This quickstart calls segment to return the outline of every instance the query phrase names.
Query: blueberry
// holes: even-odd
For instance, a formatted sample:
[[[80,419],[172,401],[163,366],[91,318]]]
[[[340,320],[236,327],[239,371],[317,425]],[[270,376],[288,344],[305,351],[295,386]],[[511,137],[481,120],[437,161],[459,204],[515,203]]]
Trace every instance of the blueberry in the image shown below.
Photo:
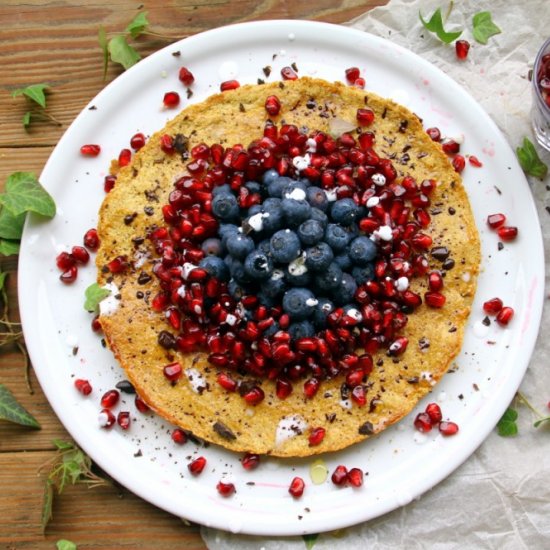
[[[351,241],[349,249],[349,255],[351,259],[356,265],[365,266],[375,258],[377,254],[377,248],[374,242],[369,238],[365,236],[359,236]]]
[[[231,278],[241,285],[246,285],[252,282],[252,278],[250,276],[246,271],[242,262],[238,260],[234,259],[229,267]]]
[[[264,337],[268,337],[272,336],[277,333],[280,329],[279,323],[275,322],[263,332],[262,336]],[[261,298],[260,294],[258,294],[258,298],[262,304],[266,306],[267,307],[273,307],[271,306],[270,306],[266,303],[262,302],[262,298]]]
[[[341,284],[343,275],[342,271],[336,262],[332,262],[326,269],[316,274],[314,282],[318,288],[322,291],[329,291],[336,288]]]
[[[356,203],[350,198],[345,198],[336,201],[331,205],[330,214],[333,222],[345,226],[351,225],[356,219],[359,213],[359,209]]]
[[[242,233],[238,233],[227,238],[225,243],[228,250],[231,255],[235,258],[240,260],[244,260],[249,253],[255,248],[255,244],[251,237],[247,236]]]
[[[288,263],[297,258],[300,252],[300,241],[296,233],[288,229],[278,231],[270,238],[270,251],[275,261],[283,263]]]
[[[343,251],[349,243],[350,236],[346,230],[339,225],[330,223],[327,227],[325,231],[324,241],[336,252]]]
[[[231,279],[228,284],[228,291],[231,296],[236,300],[240,300],[241,298],[247,294],[244,288],[238,283],[235,280]]]
[[[212,196],[215,197],[219,195],[226,194],[233,194],[232,190],[229,184],[222,184],[224,185],[214,187],[212,191]]]
[[[311,206],[304,200],[297,200],[290,198],[283,198],[281,205],[284,216],[289,227],[298,227],[303,222],[310,218]]]
[[[254,181],[249,181],[244,184],[244,187],[250,191],[250,193],[261,193],[261,186],[258,182]]]
[[[212,203],[212,212],[215,216],[224,221],[231,221],[238,220],[239,216],[239,208],[237,199],[233,194],[227,193],[220,193],[213,198]]]
[[[218,229],[218,233],[225,245],[225,242],[226,238],[239,232],[239,227],[233,224],[220,224],[219,228]]]
[[[302,243],[307,246],[311,246],[316,244],[321,241],[324,235],[324,229],[322,225],[319,221],[310,219],[302,223],[299,227],[297,231],[299,237]]]
[[[269,278],[273,271],[273,263],[270,257],[264,253],[258,250],[254,250],[245,258],[244,265],[245,272],[253,278],[261,280]]]
[[[326,319],[329,313],[331,313],[334,309],[334,304],[326,298],[322,297],[318,299],[318,303],[315,307],[313,315],[313,320],[316,327],[321,329],[326,327]]]
[[[271,254],[270,249],[270,240],[268,239],[264,239],[259,242],[257,246],[257,249],[265,254]]]
[[[313,313],[314,309],[318,302],[312,292],[305,288],[296,287],[298,288],[291,288],[285,292],[282,303],[284,311],[289,314],[289,315],[293,321],[302,320],[308,318]]]
[[[282,294],[288,288],[285,280],[283,271],[279,270],[274,270],[270,278],[262,282],[261,287],[261,293],[265,296],[270,298],[274,298]]]
[[[290,178],[286,177],[277,177],[268,183],[268,193],[270,197],[281,198],[283,190],[285,186],[293,181],[295,181]]]
[[[308,269],[314,271],[321,271],[327,268],[333,260],[334,255],[332,250],[328,244],[324,242],[321,242],[313,247],[306,249],[306,255],[305,264]]]
[[[348,252],[344,251],[334,257],[334,261],[338,264],[343,271],[348,271],[352,266],[352,262]]]
[[[372,264],[368,264],[365,266],[357,266],[353,268],[351,273],[353,277],[359,285],[371,280],[374,278],[374,268]]]
[[[223,248],[224,248],[220,239],[212,237],[205,239],[201,245],[202,250],[206,256],[221,256],[223,252]]]
[[[268,185],[273,181],[279,178],[280,177],[278,172],[274,169],[269,169],[263,174],[262,178],[262,182],[264,185]]]
[[[313,207],[312,207],[310,215],[310,219],[312,219],[320,222],[324,230],[326,228],[328,224],[328,216],[321,210],[317,208]]]
[[[213,277],[223,282],[229,281],[230,272],[228,267],[222,258],[212,255],[208,255],[199,262],[199,266],[203,268]]]
[[[358,286],[353,276],[348,273],[343,273],[341,282],[332,292],[332,297],[336,305],[341,306],[348,303],[352,302],[356,291]]]
[[[328,209],[329,203],[326,194],[324,190],[320,188],[315,186],[310,186],[306,191],[306,199],[312,207],[317,208],[324,212]]]
[[[301,269],[293,269],[293,265],[296,260],[289,264],[286,268],[284,272],[285,280],[290,286],[297,287],[306,287],[310,285],[311,281],[311,275],[309,271],[304,271]]]
[[[262,211],[267,215],[263,217],[263,228],[266,233],[273,233],[283,227],[283,211],[281,207],[281,200],[276,198],[267,198],[262,205]]]
[[[312,323],[306,320],[302,321],[293,323],[289,325],[288,331],[292,339],[309,338],[315,336],[315,329]]]
[[[254,205],[253,205],[248,209],[246,217],[250,217],[256,214],[263,212],[263,208],[262,205],[256,204]]]

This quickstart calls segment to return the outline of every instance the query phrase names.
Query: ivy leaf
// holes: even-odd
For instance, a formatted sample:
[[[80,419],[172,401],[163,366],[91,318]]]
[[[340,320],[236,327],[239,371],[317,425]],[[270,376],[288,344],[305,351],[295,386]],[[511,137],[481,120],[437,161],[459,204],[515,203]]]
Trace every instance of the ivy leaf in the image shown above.
[[[477,42],[485,45],[490,37],[497,34],[499,34],[503,31],[492,21],[491,12],[486,11],[480,12],[474,15],[473,20],[473,34],[474,38]]]
[[[311,550],[314,547],[319,536],[319,534],[306,534],[302,536],[307,550]]]
[[[22,123],[25,128],[26,128],[30,125],[32,113],[31,111],[27,111],[23,116],[22,119]]]
[[[4,288],[5,282],[6,279],[8,274],[5,272],[0,272],[0,291]]]
[[[47,525],[53,516],[53,510],[52,510],[54,494],[54,485],[52,481],[48,479],[45,484],[43,498],[43,502],[41,516],[41,521],[42,531],[44,531]]]
[[[103,55],[103,80],[105,80],[107,72],[109,55],[108,47],[105,28],[102,26],[100,26],[98,32],[98,39]]]
[[[515,436],[518,432],[518,428],[516,422],[518,415],[517,411],[510,407],[509,407],[499,421],[497,425],[498,434],[503,437]]]
[[[56,542],[56,544],[57,550],[77,550],[77,545],[71,541],[65,539],[61,539]]]
[[[20,243],[17,241],[12,241],[8,240],[0,239],[0,254],[7,256],[15,255],[19,253],[20,247]]]
[[[127,43],[125,36],[121,35],[112,38],[108,44],[108,50],[112,61],[121,64],[126,70],[138,62],[141,58],[137,51]]]
[[[41,427],[34,417],[19,404],[9,389],[1,383],[0,385],[0,418],[15,423],[37,429],[40,429]]]
[[[31,211],[46,217],[51,218],[55,215],[56,211],[55,203],[50,195],[42,186],[33,173],[23,172],[15,172],[8,177],[5,188],[6,192],[0,196],[0,201],[4,206],[14,216],[18,216],[27,211]]]
[[[544,418],[542,418],[538,420],[534,423],[534,427],[537,428],[542,424],[545,423],[550,423],[550,416]]]
[[[522,146],[516,148],[516,153],[520,164],[525,173],[543,180],[547,176],[548,169],[547,165],[540,159],[533,143],[526,137],[524,137]]]
[[[0,209],[0,238],[5,239],[12,239],[17,240],[21,238],[23,227],[25,221],[26,213],[24,213],[14,216],[10,211],[3,207]]]
[[[426,22],[423,18],[421,13],[419,11],[419,17],[424,27],[429,31],[435,34],[444,43],[448,44],[458,38],[462,33],[462,31],[458,31],[450,32],[445,31],[442,18],[441,10],[439,7],[432,15],[429,21]]]
[[[104,299],[111,294],[110,290],[101,287],[96,283],[92,283],[85,291],[85,298],[84,308],[89,312],[93,312],[97,311],[99,307],[99,303]]]
[[[20,95],[24,95],[30,99],[35,102],[43,108],[47,107],[46,106],[46,98],[44,90],[49,88],[50,86],[46,84],[41,83],[17,89],[12,92],[12,97],[16,97]]]
[[[62,451],[65,450],[72,449],[74,448],[74,444],[57,439],[54,439],[53,442],[57,449]]]
[[[130,33],[131,37],[135,39],[144,31],[149,24],[147,17],[147,12],[139,12],[134,18],[128,25],[125,30],[126,32]]]

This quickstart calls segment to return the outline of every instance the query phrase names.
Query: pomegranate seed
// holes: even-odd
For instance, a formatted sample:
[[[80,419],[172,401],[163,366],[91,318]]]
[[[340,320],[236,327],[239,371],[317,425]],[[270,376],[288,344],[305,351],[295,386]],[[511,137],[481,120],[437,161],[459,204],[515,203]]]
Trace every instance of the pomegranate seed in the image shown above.
[[[279,114],[281,107],[280,101],[276,96],[272,95],[266,98],[265,105],[266,110],[270,116],[275,116]]]
[[[132,155],[132,152],[128,149],[122,149],[119,154],[118,161],[119,166],[122,167],[126,166],[130,163]]]
[[[146,413],[150,411],[149,407],[140,397],[136,395],[135,400],[135,405],[139,412],[144,413]]]
[[[442,308],[445,303],[446,299],[444,295],[438,292],[427,292],[424,296],[425,302],[429,307],[436,308]]]
[[[408,339],[405,337],[399,337],[394,340],[388,349],[388,353],[392,356],[397,356],[401,355],[405,352],[408,345]]]
[[[178,106],[180,102],[180,97],[178,93],[173,91],[165,93],[165,94],[163,98],[163,103],[166,108],[174,108]]]
[[[342,465],[338,465],[330,477],[334,485],[341,486],[347,484],[348,480],[348,471],[346,467]]]
[[[500,310],[496,316],[496,320],[501,326],[505,326],[509,324],[509,323],[512,319],[514,314],[514,312],[513,308],[506,306]]]
[[[351,67],[345,70],[346,81],[347,80],[349,84],[354,84],[356,80],[360,77],[360,72],[359,68],[355,67]]]
[[[276,394],[279,399],[283,400],[291,394],[293,389],[292,385],[288,380],[278,378],[276,382]]]
[[[457,58],[461,60],[465,60],[467,58],[470,47],[470,43],[468,41],[464,40],[457,40],[455,43],[455,50]]]
[[[356,118],[358,122],[361,126],[365,126],[369,125],[373,122],[375,117],[374,113],[371,109],[365,108],[358,109],[356,114]]]
[[[288,66],[281,68],[281,75],[284,81],[285,80],[294,80],[298,79],[298,75],[297,74],[292,67]]]
[[[90,256],[88,252],[84,247],[78,246],[73,246],[71,251],[71,255],[78,264],[84,265],[89,262]]]
[[[74,257],[70,253],[66,252],[61,252],[56,258],[56,265],[60,270],[65,271],[69,269],[74,266],[76,262]]]
[[[114,274],[120,273],[124,271],[128,267],[128,263],[125,256],[117,256],[107,264],[109,271]]]
[[[428,283],[430,290],[436,292],[440,291],[443,287],[443,279],[441,273],[437,271],[433,271],[428,274]]]
[[[236,490],[234,484],[232,483],[227,482],[219,481],[217,485],[216,486],[218,493],[222,496],[227,498],[228,497],[234,494]]]
[[[107,175],[104,179],[104,191],[105,193],[109,193],[114,187],[116,182],[116,176],[111,175]]]
[[[126,411],[122,411],[118,413],[117,418],[117,422],[120,427],[124,430],[128,430],[130,426],[131,422],[130,413]]]
[[[220,85],[220,91],[222,92],[239,88],[240,86],[239,82],[236,80],[230,80],[228,81],[222,82]]]
[[[459,430],[459,427],[456,423],[448,421],[442,421],[439,425],[439,430],[442,435],[449,436],[455,435]]]
[[[85,247],[93,251],[97,250],[99,246],[99,239],[97,231],[95,228],[91,228],[84,235],[83,239],[83,243]]]
[[[179,79],[184,85],[188,87],[192,85],[194,81],[194,77],[192,73],[185,67],[181,67],[179,70],[179,74],[178,75]]]
[[[358,385],[353,388],[351,395],[352,399],[357,405],[361,407],[365,405],[366,403],[366,390],[364,386],[362,385]]]
[[[429,416],[430,420],[433,425],[438,424],[442,419],[442,414],[441,409],[437,403],[431,403],[427,405],[425,412]]]
[[[102,397],[100,403],[103,408],[111,408],[117,404],[119,400],[120,395],[117,390],[113,389],[106,392]]]
[[[164,366],[163,371],[164,376],[169,380],[173,382],[177,381],[181,377],[182,373],[182,368],[179,362],[175,362]]]
[[[476,167],[482,167],[483,165],[481,161],[475,156],[473,155],[469,155],[468,160],[471,166]]]
[[[354,487],[361,487],[363,484],[363,471],[358,468],[352,468],[348,473],[348,480],[350,484]]]
[[[453,158],[452,163],[453,167],[457,173],[461,173],[464,170],[465,166],[465,158],[461,155],[458,154]]]
[[[206,458],[202,456],[201,456],[190,462],[187,467],[192,475],[198,475],[203,471],[205,466],[206,466]]]
[[[324,428],[320,427],[317,428],[313,429],[308,438],[309,444],[310,447],[319,445],[323,440],[327,431]]]
[[[441,138],[441,134],[440,130],[436,127],[431,127],[426,130],[426,132],[430,138],[434,141],[439,142]]]
[[[310,399],[314,397],[317,392],[319,388],[320,384],[319,380],[315,378],[309,378],[304,384],[304,393],[306,397]]]
[[[497,229],[502,226],[505,222],[507,217],[503,214],[499,213],[487,216],[487,223],[489,227],[493,229]]]
[[[101,427],[107,429],[111,428],[115,423],[116,419],[113,413],[108,409],[102,409],[98,417],[98,422]]]
[[[503,301],[497,297],[495,297],[483,303],[483,309],[487,314],[492,315],[496,315],[500,312],[503,307]]]
[[[76,280],[78,272],[78,268],[74,265],[67,270],[62,273],[59,278],[64,284],[70,284],[74,282]]]
[[[258,454],[248,453],[241,458],[241,463],[244,469],[249,471],[257,468],[260,462],[260,457]]]
[[[99,155],[101,150],[100,146],[95,144],[87,144],[81,146],[80,151],[82,155],[95,157]]]
[[[416,417],[414,421],[414,425],[417,430],[424,433],[431,431],[432,427],[432,422],[430,416],[426,413],[419,413]]]
[[[171,436],[171,440],[172,438],[173,442],[179,445],[184,445],[187,441],[187,436],[185,432],[181,429],[180,428],[176,428],[172,431]]]
[[[449,155],[452,154],[457,154],[460,150],[460,144],[455,141],[451,139],[445,139],[441,144],[442,148],[445,153]]]
[[[237,387],[237,383],[229,374],[223,373],[219,373],[217,376],[217,380],[218,384],[228,391],[236,391]]]
[[[137,151],[142,148],[145,144],[146,138],[145,140],[145,135],[142,133],[136,133],[131,137],[130,141],[130,145],[134,151]]]
[[[363,89],[365,86],[365,79],[361,77],[359,77],[354,81],[353,86],[358,88]]]
[[[289,487],[288,491],[294,498],[298,498],[302,496],[304,492],[305,487],[305,483],[303,479],[299,477],[294,477]]]
[[[73,382],[77,390],[82,394],[86,396],[90,394],[92,391],[92,387],[89,381],[84,379],[77,379]]]
[[[499,238],[503,241],[512,241],[516,239],[518,232],[517,227],[507,226],[502,226],[497,230]]]
[[[173,139],[170,135],[166,134],[163,134],[160,139],[160,146],[161,150],[167,154],[173,154],[175,151],[174,143]]]
[[[265,397],[264,391],[260,387],[256,386],[250,390],[242,396],[249,405],[255,405],[261,402]]]

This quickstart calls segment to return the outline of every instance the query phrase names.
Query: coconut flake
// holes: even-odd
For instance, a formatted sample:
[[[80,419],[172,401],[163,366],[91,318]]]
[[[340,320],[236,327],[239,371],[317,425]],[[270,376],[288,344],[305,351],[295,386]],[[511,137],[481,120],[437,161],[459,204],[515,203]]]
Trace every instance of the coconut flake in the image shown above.
[[[356,127],[356,125],[336,116],[329,121],[329,132],[334,139],[338,138],[344,133],[353,131]]]
[[[194,392],[199,394],[207,388],[207,383],[204,377],[200,371],[194,368],[189,368],[184,371]]]
[[[308,424],[303,417],[297,414],[289,415],[282,418],[277,426],[275,440],[275,446],[278,447],[282,445],[285,441],[303,433],[308,426]]]
[[[308,270],[305,264],[305,253],[304,253],[298,257],[291,262],[290,262],[288,266],[288,270],[291,275],[299,276],[305,274]]]
[[[395,285],[396,289],[400,292],[404,292],[409,286],[409,279],[406,277],[402,276],[397,279]]]
[[[141,268],[146,262],[150,255],[148,252],[141,251],[137,251],[134,255],[134,268],[137,269]]]
[[[283,278],[284,278],[284,273],[283,271],[279,269],[275,269],[272,274],[271,277],[272,280],[279,280]]]
[[[355,308],[350,308],[350,309],[346,311],[346,315],[350,317],[356,321],[361,321],[363,318],[361,312]]]
[[[296,187],[290,191],[285,193],[284,198],[296,200],[304,200],[306,197],[306,192],[302,189],[298,187]],[[299,157],[294,157],[297,158]]]
[[[260,213],[255,214],[249,218],[248,218],[247,222],[250,227],[255,231],[258,232],[262,231],[263,227],[263,222],[264,214],[260,212]]]
[[[232,314],[228,314],[225,320],[225,323],[231,326],[233,326],[235,325],[237,321],[237,317],[236,316]]]
[[[308,138],[306,142],[306,152],[311,153],[315,153],[317,150],[317,142],[312,138]]]
[[[292,159],[293,164],[297,171],[301,171],[308,167],[310,164],[311,156],[307,153],[303,156],[297,156]],[[304,197],[305,199],[305,195],[304,193]]]
[[[376,196],[372,196],[374,197],[371,197],[367,200],[366,205],[367,208],[371,208],[378,205],[380,202],[380,198]]]
[[[390,226],[384,225],[374,231],[372,235],[374,238],[373,240],[379,241],[377,240],[390,241],[391,241],[393,237],[392,230]]]
[[[114,283],[108,283],[101,288],[111,291],[110,294],[102,300],[100,301],[99,306],[100,315],[105,316],[113,314],[118,308],[120,303],[120,297],[119,290],[118,286]]]
[[[332,189],[325,190],[325,194],[329,202],[333,202],[337,200],[337,190],[334,188]]]
[[[187,280],[189,273],[197,267],[196,265],[189,262],[186,262],[183,264],[182,277],[185,280]]]
[[[371,179],[374,184],[380,186],[382,186],[386,184],[386,178],[383,174],[377,173],[376,173],[372,175]]]
[[[318,304],[318,300],[314,298],[308,298],[306,301],[306,305],[310,307],[313,307],[317,305]]]

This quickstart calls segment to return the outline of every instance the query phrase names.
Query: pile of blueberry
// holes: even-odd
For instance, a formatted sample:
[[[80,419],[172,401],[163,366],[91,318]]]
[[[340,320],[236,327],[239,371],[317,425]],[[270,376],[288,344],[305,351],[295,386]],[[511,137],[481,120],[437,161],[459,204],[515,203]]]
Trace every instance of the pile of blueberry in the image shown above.
[[[218,238],[207,238],[202,245],[205,256],[199,264],[214,277],[228,283],[230,294],[237,300],[247,295],[256,295],[260,303],[267,307],[280,305],[290,318],[289,334],[294,338],[310,337],[326,327],[326,316],[336,307],[342,307],[349,316],[360,315],[353,297],[359,285],[374,278],[373,262],[377,254],[377,245],[368,237],[359,232],[357,222],[367,215],[367,208],[358,205],[350,198],[336,199],[335,195],[311,184],[307,178],[297,179],[280,176],[276,170],[269,170],[262,176],[262,182],[248,181],[244,185],[250,193],[260,194],[263,202],[241,210],[236,196],[229,185],[219,186],[213,190],[212,212],[219,222]],[[277,332],[279,327],[276,322],[263,335],[268,336]]]

